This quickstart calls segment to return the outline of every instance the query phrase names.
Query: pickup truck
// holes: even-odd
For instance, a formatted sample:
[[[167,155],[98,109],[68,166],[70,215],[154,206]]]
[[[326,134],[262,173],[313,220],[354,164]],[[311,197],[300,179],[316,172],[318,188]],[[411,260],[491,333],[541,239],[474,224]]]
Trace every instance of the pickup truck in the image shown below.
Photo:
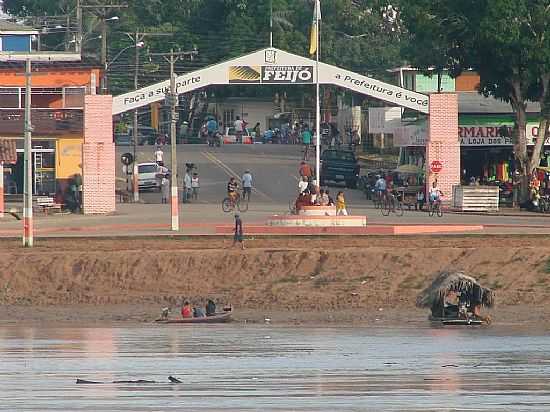
[[[354,189],[356,188],[359,177],[360,167],[353,151],[334,149],[328,149],[323,152],[321,158],[321,173],[320,175],[321,185],[325,185],[326,181],[341,182],[345,182],[346,187]]]

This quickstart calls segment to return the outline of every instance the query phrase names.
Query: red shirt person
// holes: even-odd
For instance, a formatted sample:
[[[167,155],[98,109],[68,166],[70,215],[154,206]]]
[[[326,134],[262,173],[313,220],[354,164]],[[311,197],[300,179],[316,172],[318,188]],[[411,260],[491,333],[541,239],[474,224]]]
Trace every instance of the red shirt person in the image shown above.
[[[186,301],[183,306],[181,312],[183,318],[192,318],[193,316],[192,309],[190,303],[187,301]]]

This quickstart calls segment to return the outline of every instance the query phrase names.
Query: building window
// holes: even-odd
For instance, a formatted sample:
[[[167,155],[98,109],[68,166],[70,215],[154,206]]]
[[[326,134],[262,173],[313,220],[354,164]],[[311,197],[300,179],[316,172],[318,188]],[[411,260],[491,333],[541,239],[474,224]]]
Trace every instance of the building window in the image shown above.
[[[223,122],[224,126],[228,127],[232,127],[230,126],[233,125],[235,118],[234,109],[229,109],[231,110],[224,110],[223,115]]]
[[[45,109],[50,108],[54,108],[58,109],[63,108],[63,88],[38,88],[32,87],[31,108],[40,108]],[[25,104],[25,94],[23,90],[21,99],[22,103],[21,103],[23,108]]]
[[[0,88],[0,108],[19,108],[19,88]]]
[[[64,89],[64,103],[63,108],[83,108],[84,106],[85,87],[68,87]]]

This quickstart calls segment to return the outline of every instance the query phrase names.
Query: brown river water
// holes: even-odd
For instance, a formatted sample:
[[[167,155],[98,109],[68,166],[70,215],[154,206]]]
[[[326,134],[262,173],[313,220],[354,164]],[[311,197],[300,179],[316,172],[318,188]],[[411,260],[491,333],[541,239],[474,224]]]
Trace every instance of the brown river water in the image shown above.
[[[532,333],[496,328],[374,328],[366,327],[318,328],[234,325],[174,326],[143,325],[105,328],[81,327],[0,327],[0,411],[301,411],[550,411],[550,338],[545,332]],[[76,378],[98,381],[148,379],[157,383],[76,385]],[[167,380],[170,374],[184,383],[174,385]]]

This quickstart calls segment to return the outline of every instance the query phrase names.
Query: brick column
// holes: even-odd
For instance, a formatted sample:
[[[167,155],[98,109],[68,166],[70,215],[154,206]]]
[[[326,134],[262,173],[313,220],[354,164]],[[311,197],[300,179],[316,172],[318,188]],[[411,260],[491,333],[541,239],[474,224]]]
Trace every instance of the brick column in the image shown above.
[[[439,188],[444,194],[444,203],[452,203],[452,186],[460,184],[460,144],[458,134],[458,96],[454,93],[438,93],[430,95],[430,105],[428,127],[428,139],[426,143],[426,182],[428,192],[435,178],[437,179]],[[443,167],[440,173],[435,174],[430,171],[430,166],[433,161],[438,161],[442,163]]]
[[[115,147],[113,142],[112,121],[112,96],[106,95],[86,95],[84,113],[84,139],[82,159],[83,179],[83,208],[84,214],[107,214],[115,211]]]

